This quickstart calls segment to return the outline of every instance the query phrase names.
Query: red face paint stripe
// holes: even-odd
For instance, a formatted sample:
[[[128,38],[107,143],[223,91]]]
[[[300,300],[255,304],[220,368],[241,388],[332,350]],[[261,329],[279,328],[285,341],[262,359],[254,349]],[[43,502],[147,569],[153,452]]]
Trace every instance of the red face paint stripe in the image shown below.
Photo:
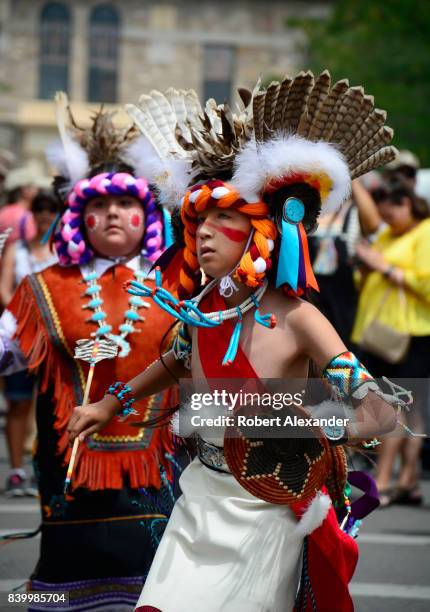
[[[214,223],[210,221],[206,221],[207,225],[213,229],[220,232],[224,235],[231,240],[235,242],[243,242],[248,238],[248,234],[243,231],[221,226]]]

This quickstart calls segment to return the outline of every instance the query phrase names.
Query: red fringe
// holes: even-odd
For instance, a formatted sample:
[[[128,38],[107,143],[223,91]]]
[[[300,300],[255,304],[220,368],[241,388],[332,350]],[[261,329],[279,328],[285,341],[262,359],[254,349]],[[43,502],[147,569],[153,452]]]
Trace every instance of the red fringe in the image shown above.
[[[118,489],[124,487],[124,476],[126,476],[130,487],[134,488],[145,487],[154,487],[159,489],[161,484],[160,465],[166,470],[167,476],[170,480],[173,474],[172,463],[165,457],[165,453],[174,451],[172,436],[168,428],[155,428],[150,447],[139,451],[100,451],[89,449],[86,445],[82,445],[72,480],[73,489],[84,487],[91,490]],[[68,448],[65,457],[67,464],[72,450]]]
[[[60,455],[64,453],[68,447],[67,425],[74,406],[76,405],[72,382],[67,374],[69,370],[69,366],[51,343],[35,297],[28,280],[24,280],[15,294],[8,308],[14,315],[17,321],[17,329],[15,335],[19,340],[21,349],[27,360],[29,371],[37,370],[43,362],[42,375],[40,382],[40,392],[45,393],[49,385],[53,383],[54,387],[53,393],[55,421],[54,427],[59,436],[57,443],[57,451]]]

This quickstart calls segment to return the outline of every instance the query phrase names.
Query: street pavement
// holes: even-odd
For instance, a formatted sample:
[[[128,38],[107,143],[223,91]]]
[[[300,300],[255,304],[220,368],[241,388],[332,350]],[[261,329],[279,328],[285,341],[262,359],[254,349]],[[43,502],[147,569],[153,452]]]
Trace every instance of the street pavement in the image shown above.
[[[351,587],[356,612],[430,612],[430,474],[429,479],[421,482],[426,501],[424,506],[417,508],[394,506],[374,512],[365,522],[359,535],[360,559]],[[6,545],[0,545],[0,591],[10,591],[23,585],[37,562],[40,537],[13,542]],[[29,498],[6,499],[0,491],[0,534],[33,530],[39,525],[40,515],[37,500]],[[0,490],[7,475],[7,460],[2,423],[0,419]],[[12,610],[11,605],[3,611]],[[201,609],[194,612],[206,612]]]

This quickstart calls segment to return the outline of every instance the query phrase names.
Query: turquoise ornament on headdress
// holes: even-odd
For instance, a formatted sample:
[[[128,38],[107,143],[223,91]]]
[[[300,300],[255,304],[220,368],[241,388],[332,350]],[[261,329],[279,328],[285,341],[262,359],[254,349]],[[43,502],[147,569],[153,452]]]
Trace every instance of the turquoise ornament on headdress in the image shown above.
[[[291,224],[296,225],[302,221],[304,217],[305,212],[305,208],[303,202],[297,198],[293,197],[288,197],[284,203],[283,208],[283,220]]]
[[[297,198],[293,197],[288,197],[284,203],[282,213],[281,231],[282,237],[280,249],[276,283],[277,288],[287,283],[295,291],[297,291],[299,278],[300,256],[300,236],[298,228],[298,224],[303,220],[305,209],[303,202]]]
[[[164,243],[165,249],[169,248],[174,243],[172,227],[171,220],[171,216],[164,208],[162,209],[163,219],[164,239]]]

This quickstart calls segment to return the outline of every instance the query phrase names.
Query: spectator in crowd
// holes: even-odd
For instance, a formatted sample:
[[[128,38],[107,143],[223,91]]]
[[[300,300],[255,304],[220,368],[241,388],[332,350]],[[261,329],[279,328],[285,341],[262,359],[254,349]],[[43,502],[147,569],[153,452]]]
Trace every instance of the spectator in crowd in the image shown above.
[[[0,281],[0,296],[3,307],[7,305],[12,297],[15,289],[25,276],[39,271],[57,262],[57,256],[51,252],[50,244],[41,244],[41,240],[53,222],[59,210],[59,205],[56,198],[49,192],[40,192],[33,199],[30,210],[36,226],[36,235],[30,240],[21,239],[9,245],[4,252]],[[6,435],[8,444],[10,464],[10,473],[7,479],[5,493],[7,497],[20,496],[26,494],[37,495],[37,489],[33,478],[27,478],[23,465],[24,446],[28,429],[31,425],[32,411],[32,399],[34,383],[34,377],[29,375],[25,370],[5,377],[5,387],[4,392],[9,405],[8,413],[6,419]]]
[[[325,215],[319,218],[317,231],[309,239],[310,254],[313,261],[313,268],[320,290],[319,294],[314,294],[313,301],[332,324],[346,345],[350,345],[350,339],[358,301],[358,296],[353,277],[354,269],[355,248],[357,243],[363,235],[368,235],[376,231],[380,223],[380,217],[371,196],[359,180],[353,180],[352,185],[352,198],[345,202],[341,208],[335,213]]]
[[[384,167],[384,176],[389,180],[398,174],[408,186],[413,190],[415,190],[418,170],[420,166],[419,158],[415,154],[408,150],[400,150],[398,156],[391,162]]]
[[[5,181],[8,174],[14,166],[15,162],[15,156],[9,151],[5,149],[0,149],[0,205],[5,204]]]
[[[383,186],[372,193],[385,226],[372,246],[363,240],[356,247],[357,255],[366,268],[352,338],[354,342],[364,347],[361,359],[376,377],[386,376],[391,379],[427,379],[430,374],[430,228],[429,211],[425,201],[418,197],[408,183],[397,173]],[[407,504],[421,504],[422,496],[418,483],[419,471],[419,458],[423,438],[407,435],[400,428],[394,436],[383,441],[378,459],[377,472],[377,482],[381,495],[381,505],[385,506],[393,502]],[[423,409],[428,397],[422,381],[413,381],[414,407],[410,412],[408,425],[417,435],[423,431]],[[401,457],[401,467],[396,486],[391,486],[394,464],[399,453]],[[378,338],[372,338],[371,330],[375,330],[375,321],[379,326]],[[403,385],[410,388],[412,381],[408,380]],[[403,351],[399,351],[399,345],[403,346]],[[392,345],[395,336],[398,340]]]
[[[7,193],[7,203],[0,208],[0,233],[8,228],[12,228],[12,231],[8,238],[8,245],[19,239],[29,241],[33,239],[36,233],[35,223],[32,214],[30,210],[32,201],[37,193],[37,187],[35,186],[36,178],[33,172],[28,168],[20,168],[9,171],[5,181],[5,189]]]

